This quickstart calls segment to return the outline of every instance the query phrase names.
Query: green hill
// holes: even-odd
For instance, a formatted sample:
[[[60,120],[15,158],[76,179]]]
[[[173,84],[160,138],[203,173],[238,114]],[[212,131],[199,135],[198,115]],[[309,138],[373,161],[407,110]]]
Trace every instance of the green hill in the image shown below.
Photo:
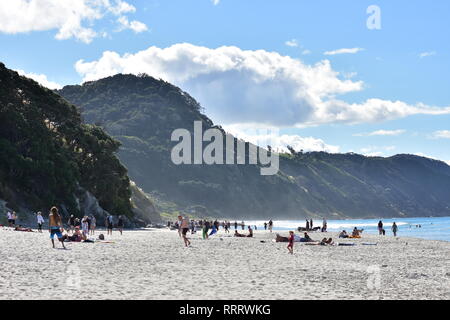
[[[187,211],[202,216],[292,219],[322,216],[348,218],[412,216],[442,216],[450,214],[450,167],[441,162],[409,155],[401,155],[390,158],[370,158],[353,154],[299,153],[294,151],[281,157],[279,174],[274,176],[261,176],[259,167],[255,165],[217,165],[211,166],[175,165],[171,162],[170,153],[174,143],[169,140],[174,129],[182,128],[192,130],[194,121],[202,121],[204,129],[215,127],[212,121],[202,114],[201,106],[188,94],[169,83],[146,76],[118,75],[86,84],[79,86],[67,86],[58,92],[69,101],[80,107],[86,123],[98,125],[122,143],[118,156],[127,168],[129,175],[144,191],[153,195],[163,212]]]
[[[83,123],[78,108],[68,103],[56,93],[41,86],[31,79],[20,76],[0,63],[0,199],[6,201],[3,205],[16,210],[42,211],[46,213],[51,206],[58,205],[65,214],[71,213],[79,216],[96,212],[86,212],[88,205],[90,209],[98,207],[116,215],[123,215],[134,219],[134,209],[131,201],[132,191],[126,169],[115,155],[121,143],[109,136],[104,130],[97,126]]]

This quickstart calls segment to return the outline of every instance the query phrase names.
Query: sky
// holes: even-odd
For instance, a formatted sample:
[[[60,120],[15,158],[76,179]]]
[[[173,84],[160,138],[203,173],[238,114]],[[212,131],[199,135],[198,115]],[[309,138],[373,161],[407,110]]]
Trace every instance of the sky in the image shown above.
[[[446,0],[425,1],[421,0],[314,0],[85,0],[0,0],[0,59],[6,66],[51,88],[94,80],[120,73],[145,73],[171,82],[190,94],[201,103],[207,115],[230,132],[258,144],[268,137],[272,146],[282,149],[289,145],[306,151],[349,152],[386,157],[401,153],[414,154],[450,162],[450,18],[450,2]]]

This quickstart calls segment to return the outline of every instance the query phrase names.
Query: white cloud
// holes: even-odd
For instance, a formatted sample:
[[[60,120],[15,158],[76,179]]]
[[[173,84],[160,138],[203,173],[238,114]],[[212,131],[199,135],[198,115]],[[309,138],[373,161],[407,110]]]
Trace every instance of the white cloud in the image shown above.
[[[440,130],[442,131],[437,131],[432,134],[432,138],[437,139],[450,139],[450,131],[448,130]]]
[[[222,124],[262,123],[279,127],[284,127],[315,125],[327,123],[344,123],[351,124],[384,121],[419,114],[439,115],[450,114],[450,107],[444,108],[427,106],[422,104],[410,105],[401,101],[392,101],[373,98],[361,103],[351,103],[338,99],[337,96],[362,90],[364,85],[362,81],[354,81],[341,78],[339,73],[333,70],[329,61],[325,60],[313,65],[306,65],[301,61],[275,52],[242,50],[236,47],[222,47],[214,49],[184,43],[165,48],[152,47],[134,54],[129,53],[121,55],[115,52],[107,51],[96,61],[87,62],[80,60],[76,63],[75,68],[85,81],[95,80],[119,73],[139,74],[144,72],[156,78],[161,78],[181,87],[197,99],[206,109],[208,115],[215,121]]]
[[[225,130],[237,138],[244,140],[264,148],[270,145],[276,152],[287,152],[287,146],[291,146],[297,151],[303,150],[307,152],[310,151],[323,151],[331,153],[338,153],[341,147],[327,144],[321,139],[310,137],[303,137],[296,135],[279,134],[279,130],[276,128],[265,128],[260,126],[244,125],[231,125],[223,127]]]
[[[211,0],[211,1],[214,5],[218,5],[220,2],[220,0]]]
[[[353,135],[355,136],[396,136],[404,134],[407,131],[405,130],[378,130],[373,132],[367,133],[363,133]]]
[[[420,58],[423,58],[432,56],[436,55],[436,52],[434,51],[430,52],[424,52],[419,55]]]
[[[308,55],[312,53],[310,50],[306,49],[302,51],[302,55]]]
[[[135,20],[130,22],[126,16],[122,16],[118,18],[118,22],[119,22],[121,26],[121,30],[124,29],[130,29],[134,31],[136,33],[140,33],[148,30],[148,28],[145,24]]]
[[[289,40],[285,42],[285,45],[291,47],[299,47],[299,44],[297,39],[291,39],[293,40]]]
[[[48,80],[46,75],[43,74],[27,73],[23,70],[16,70],[19,74],[28,78],[30,78],[34,80],[43,86],[48,88],[51,89],[61,89],[63,86],[55,82],[51,81]]]
[[[122,0],[73,0],[69,1],[55,0],[10,0],[6,1],[0,1],[0,32],[10,34],[25,33],[35,31],[57,30],[56,39],[62,40],[74,38],[88,44],[95,38],[103,35],[93,29],[94,22],[103,18],[108,14],[119,16],[136,11],[135,7]]]
[[[383,146],[379,147],[372,146],[368,147],[360,149],[360,153],[361,153],[366,156],[371,157],[382,157],[386,156],[386,152],[388,152],[391,154],[397,148],[394,146]]]
[[[331,51],[324,52],[324,55],[330,55],[347,54],[354,54],[364,50],[363,48],[344,48],[340,49]]]

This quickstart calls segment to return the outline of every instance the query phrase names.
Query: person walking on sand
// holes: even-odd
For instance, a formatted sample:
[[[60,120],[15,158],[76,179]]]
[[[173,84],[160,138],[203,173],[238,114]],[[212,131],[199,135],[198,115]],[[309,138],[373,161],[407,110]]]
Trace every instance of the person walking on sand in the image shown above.
[[[397,237],[398,227],[395,221],[392,226],[392,231],[394,235],[394,237]]]
[[[245,230],[245,222],[243,221],[242,220],[241,225],[242,230]]]
[[[178,218],[180,227],[179,227],[181,231],[185,246],[185,247],[189,247],[191,243],[187,237],[187,233],[189,230],[189,220],[188,218],[184,218],[180,215]]]
[[[269,222],[269,230],[272,234],[273,226],[273,222],[271,219]]]
[[[264,222],[264,230],[267,231],[268,224],[266,223],[268,222]]]
[[[54,238],[56,234],[58,239],[61,243],[63,248],[66,249],[65,245],[64,244],[62,232],[63,231],[62,224],[62,219],[57,208],[56,207],[52,207],[50,211],[49,218],[49,227],[50,237],[52,244],[53,248],[55,248]]]
[[[120,215],[118,218],[118,220],[117,227],[121,235],[123,234],[124,222],[124,220],[122,216]]]
[[[294,240],[294,233],[295,232],[291,231],[289,233],[288,243],[289,241],[287,248],[289,253],[292,254],[293,254]]]
[[[209,237],[208,233],[210,228],[210,222],[205,220],[204,224],[203,225],[202,232],[202,236],[204,240],[208,239]]]
[[[91,218],[91,226],[90,231],[91,235],[95,235],[96,224],[96,220],[95,216],[92,215]]]
[[[306,231],[309,231],[310,229],[310,225],[308,220],[306,220]]]
[[[380,220],[378,224],[378,227],[379,235],[382,235],[383,233],[383,222]]]
[[[235,220],[234,227],[236,231],[238,227],[238,225],[237,220],[236,222]]]
[[[107,235],[112,235],[113,227],[113,217],[114,216],[110,215],[108,216],[107,217]]]
[[[42,227],[44,222],[44,218],[42,217],[42,213],[40,212],[37,213],[37,218],[38,232],[42,233]]]

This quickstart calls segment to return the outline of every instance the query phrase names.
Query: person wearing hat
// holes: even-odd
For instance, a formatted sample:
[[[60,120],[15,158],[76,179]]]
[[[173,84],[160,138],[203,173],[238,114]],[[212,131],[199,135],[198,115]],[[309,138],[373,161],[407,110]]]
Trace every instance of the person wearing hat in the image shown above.
[[[38,230],[41,234],[42,232],[42,226],[44,222],[44,217],[43,219],[42,214],[43,213],[39,212],[37,214],[37,220]]]

